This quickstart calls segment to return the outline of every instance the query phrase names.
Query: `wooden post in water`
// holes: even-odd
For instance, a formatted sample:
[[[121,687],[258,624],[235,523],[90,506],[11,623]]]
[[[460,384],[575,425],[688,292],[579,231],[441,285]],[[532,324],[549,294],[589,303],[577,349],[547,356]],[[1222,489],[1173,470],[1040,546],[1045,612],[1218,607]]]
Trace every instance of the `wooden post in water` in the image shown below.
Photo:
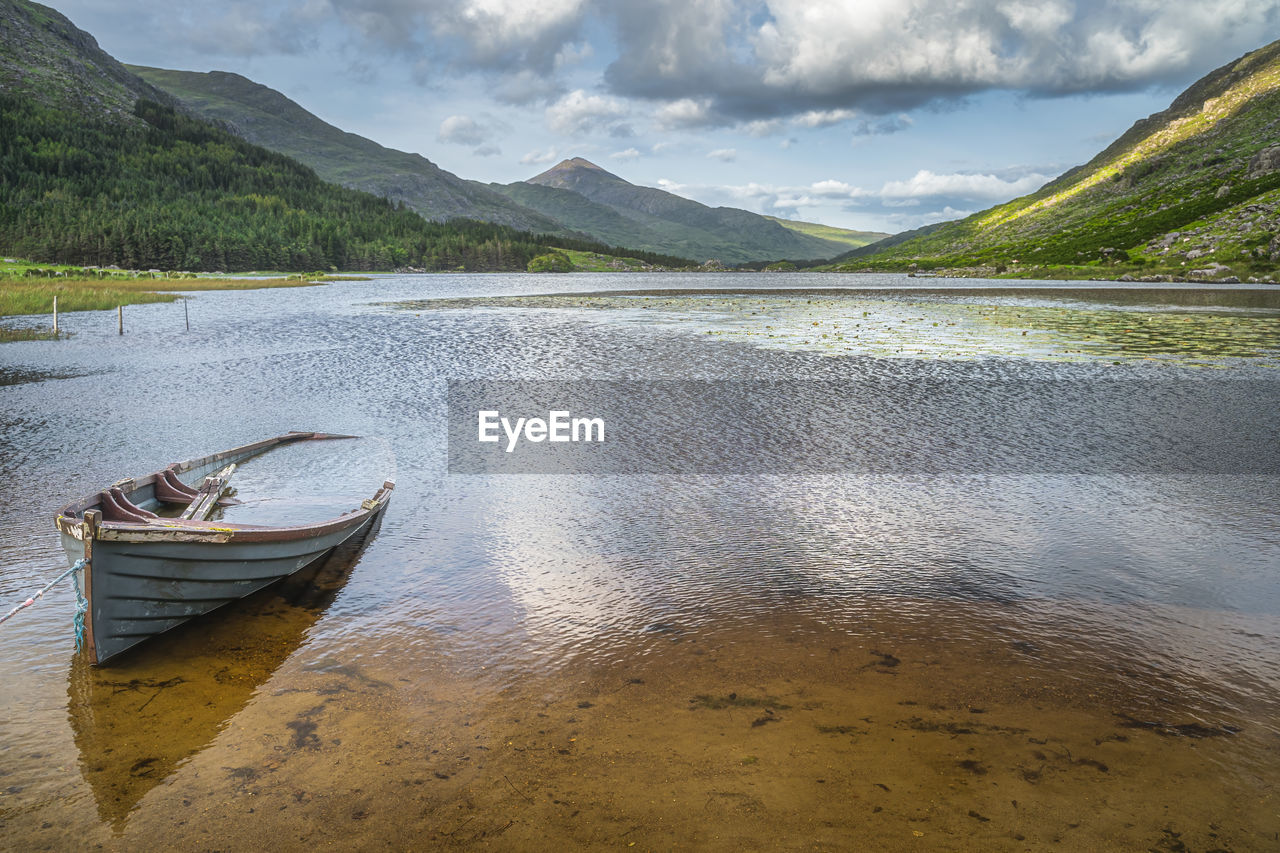
[[[58,298],[55,294],[53,297],[53,332],[56,338],[59,334],[58,315]]]
[[[189,316],[187,301],[187,297],[183,297],[182,301],[184,308],[184,318],[187,332],[190,329]]]
[[[118,309],[118,335],[124,335],[123,316],[123,306],[119,304]]]

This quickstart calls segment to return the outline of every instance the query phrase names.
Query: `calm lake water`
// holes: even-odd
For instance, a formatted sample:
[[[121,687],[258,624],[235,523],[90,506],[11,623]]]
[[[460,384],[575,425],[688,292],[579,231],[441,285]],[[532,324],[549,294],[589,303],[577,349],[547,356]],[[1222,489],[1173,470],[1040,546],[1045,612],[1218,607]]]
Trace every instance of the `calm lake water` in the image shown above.
[[[1275,476],[1048,473],[466,476],[447,473],[445,389],[447,379],[1057,380],[1280,381],[1280,289],[1112,288],[855,275],[393,276],[316,288],[196,294],[185,331],[181,304],[127,307],[123,338],[113,312],[64,315],[70,339],[0,345],[0,603],[6,610],[65,567],[51,521],[60,505],[125,476],[297,428],[372,436],[329,457],[265,457],[237,474],[245,518],[273,518],[279,507],[258,494],[301,494],[324,513],[380,479],[393,454],[398,485],[380,530],[313,570],[161,638],[108,667],[91,668],[74,652],[69,584],[0,628],[0,848],[215,849],[389,846],[396,848],[599,849],[1278,850],[1280,842],[1280,496]]]

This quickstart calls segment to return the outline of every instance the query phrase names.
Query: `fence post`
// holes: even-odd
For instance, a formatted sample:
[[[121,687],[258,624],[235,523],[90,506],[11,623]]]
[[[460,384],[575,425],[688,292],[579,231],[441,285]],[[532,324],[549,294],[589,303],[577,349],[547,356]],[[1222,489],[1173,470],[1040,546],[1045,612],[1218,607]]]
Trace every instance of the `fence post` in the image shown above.
[[[123,316],[123,306],[119,304],[118,309],[118,335],[124,335]]]

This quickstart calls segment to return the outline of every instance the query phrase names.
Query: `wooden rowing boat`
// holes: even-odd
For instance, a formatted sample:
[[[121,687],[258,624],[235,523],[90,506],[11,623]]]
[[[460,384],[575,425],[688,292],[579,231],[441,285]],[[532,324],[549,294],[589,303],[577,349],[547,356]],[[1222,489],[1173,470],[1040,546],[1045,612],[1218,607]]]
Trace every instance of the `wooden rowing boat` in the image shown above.
[[[88,661],[99,665],[143,641],[302,570],[375,523],[385,510],[395,483],[388,477],[373,495],[351,511],[313,523],[279,526],[229,523],[207,520],[222,500],[230,467],[285,444],[352,437],[319,433],[295,432],[172,465],[145,477],[122,480],[101,491],[62,507],[55,522],[70,563],[84,559],[84,569],[73,576],[88,605],[85,621],[85,644]]]
[[[98,815],[118,835],[123,832],[130,814],[147,793],[165,781],[187,758],[205,749],[299,647],[344,587],[361,558],[363,545],[379,530],[377,521],[308,567],[263,590],[166,634],[162,642],[144,643],[105,666],[91,666],[83,654],[73,657],[67,681],[67,709],[81,774],[97,803]]]

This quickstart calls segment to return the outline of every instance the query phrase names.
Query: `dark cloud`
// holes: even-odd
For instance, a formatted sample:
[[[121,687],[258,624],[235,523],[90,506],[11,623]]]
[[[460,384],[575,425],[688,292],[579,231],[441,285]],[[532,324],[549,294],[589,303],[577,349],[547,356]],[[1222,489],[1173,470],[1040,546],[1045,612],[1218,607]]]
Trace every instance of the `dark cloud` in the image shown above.
[[[1164,3],[1049,0],[981,0],[959,5],[947,0],[867,0],[856,4],[834,0],[680,0],[654,0],[645,4],[622,3],[616,14],[620,58],[607,69],[606,80],[615,93],[670,102],[685,100],[702,103],[704,124],[725,124],[813,112],[855,109],[863,113],[890,114],[991,89],[1011,89],[1042,96],[1135,90],[1155,84],[1178,82],[1258,45],[1259,33],[1275,32],[1280,19],[1279,0],[1170,0]],[[886,132],[894,127],[869,123],[868,133]]]
[[[655,118],[665,127],[731,126],[778,118],[855,111],[867,122],[854,130],[877,135],[902,128],[864,117],[891,115],[993,89],[1015,90],[1035,97],[1138,90],[1156,84],[1179,84],[1244,52],[1280,29],[1280,0],[973,0],[959,5],[951,0],[555,0],[269,0],[211,4],[149,0],[69,0],[59,6],[81,25],[100,25],[111,41],[156,45],[171,54],[257,56],[343,49],[377,68],[370,56],[406,62],[420,82],[433,85],[443,73],[488,76],[494,96],[508,104],[554,103],[569,90],[562,77],[594,53],[618,57],[603,72],[608,95],[656,101]],[[612,31],[615,44],[596,51],[582,37]],[[355,74],[367,78],[371,70],[359,65]]]

